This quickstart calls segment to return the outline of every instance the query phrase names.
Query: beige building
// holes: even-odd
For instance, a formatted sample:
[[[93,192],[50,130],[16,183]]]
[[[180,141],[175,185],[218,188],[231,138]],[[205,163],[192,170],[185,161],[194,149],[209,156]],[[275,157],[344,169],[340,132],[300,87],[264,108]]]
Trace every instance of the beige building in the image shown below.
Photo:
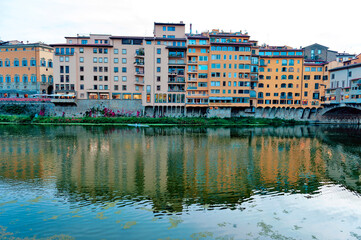
[[[145,107],[161,107],[154,111],[168,111],[163,107],[180,107],[176,110],[181,111],[185,103],[185,58],[186,50],[185,23],[154,23],[154,37],[113,36],[109,35],[91,34],[87,36],[66,37],[66,43],[52,45],[55,49],[54,66],[55,70],[54,85],[56,93],[74,95],[79,99],[121,99],[125,100],[140,99]]]
[[[52,85],[53,81],[53,48],[43,43],[37,43],[25,44],[22,42],[16,41],[0,42],[0,97],[27,97],[34,94],[47,94],[52,93],[53,89]]]

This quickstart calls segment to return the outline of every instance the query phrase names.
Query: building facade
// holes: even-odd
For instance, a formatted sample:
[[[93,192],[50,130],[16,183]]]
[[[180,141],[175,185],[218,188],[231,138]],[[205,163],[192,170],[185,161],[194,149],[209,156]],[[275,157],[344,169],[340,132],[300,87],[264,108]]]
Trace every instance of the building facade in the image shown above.
[[[352,65],[348,65],[334,68],[329,70],[330,74],[330,84],[326,91],[325,96],[326,100],[325,103],[328,104],[353,103],[360,103],[361,91],[360,87],[361,85],[360,81],[361,77],[361,64],[354,64]]]
[[[303,48],[305,60],[307,60],[325,61],[330,62],[336,60],[337,54],[338,54],[337,51],[335,51],[329,50],[329,48],[320,44],[315,43],[315,44],[310,45]]]
[[[283,107],[296,108],[301,107],[301,100],[303,69],[304,57],[302,49],[295,49],[285,46],[266,46],[259,50],[260,59],[258,91],[257,96],[257,107]]]
[[[11,42],[4,42],[0,43],[0,97],[28,97],[35,94],[49,94],[53,92],[53,48],[47,45],[40,43],[25,44],[17,41],[13,41]]]

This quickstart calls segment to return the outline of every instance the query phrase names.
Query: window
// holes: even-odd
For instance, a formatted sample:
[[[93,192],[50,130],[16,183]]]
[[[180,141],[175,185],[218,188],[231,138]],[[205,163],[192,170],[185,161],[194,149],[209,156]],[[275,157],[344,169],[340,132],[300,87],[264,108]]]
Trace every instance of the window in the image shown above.
[[[118,67],[114,67],[114,73],[115,73],[119,72],[119,68]]]
[[[157,91],[161,91],[161,86],[159,85],[157,85]]]
[[[65,66],[65,73],[69,73],[69,66]]]
[[[89,42],[86,40],[81,40],[81,44],[87,44]]]
[[[82,64],[84,61],[84,57],[80,57],[79,60]]]
[[[120,49],[114,49],[114,54],[118,54],[119,50]]]
[[[122,90],[125,91],[127,90],[127,86],[126,85],[122,85]]]
[[[27,60],[24,58],[22,61],[22,66],[27,66],[28,64],[27,65]]]
[[[157,76],[157,82],[160,82],[161,81],[161,77],[159,76]]]
[[[175,27],[168,26],[168,31],[175,31]]]
[[[97,57],[93,57],[93,63],[97,63]]]
[[[108,57],[104,57],[104,63],[108,63]]]
[[[80,48],[79,51],[80,53],[84,53],[84,48]]]
[[[84,70],[84,66],[80,66],[80,72],[83,72]]]
[[[114,81],[118,81],[119,79],[119,77],[118,76],[114,76]]]
[[[122,81],[125,82],[127,81],[127,77],[126,76],[122,76]]]
[[[127,54],[127,49],[122,49],[122,54]]]
[[[127,68],[126,67],[122,67],[122,72],[125,73],[127,72]]]
[[[119,90],[119,85],[114,85],[114,89],[115,91]]]
[[[122,58],[122,63],[125,64],[127,63],[127,59],[126,58]]]
[[[161,48],[157,48],[156,52],[157,50],[157,54],[161,54]]]
[[[157,58],[157,63],[161,63],[161,58]]]
[[[65,57],[65,62],[69,62],[69,57]],[[44,66],[44,63],[42,61],[41,65]]]
[[[119,61],[119,59],[118,58],[114,58],[114,63],[118,63]]]
[[[35,58],[32,58],[30,61],[30,66],[36,66],[36,62]]]
[[[157,67],[157,72],[161,72],[161,67]]]

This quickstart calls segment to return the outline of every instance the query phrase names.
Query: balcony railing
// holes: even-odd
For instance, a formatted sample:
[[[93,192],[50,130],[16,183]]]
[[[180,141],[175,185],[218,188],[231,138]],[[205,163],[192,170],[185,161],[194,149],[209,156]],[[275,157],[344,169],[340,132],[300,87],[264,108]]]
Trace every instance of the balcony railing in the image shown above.
[[[197,72],[197,69],[188,69],[188,73],[193,73]]]
[[[188,85],[187,90],[197,90],[197,87],[195,86],[189,86]]]
[[[185,83],[185,78],[183,77],[179,77],[174,79],[170,78],[168,81],[168,83]]]
[[[197,78],[188,78],[188,81],[197,81]]]
[[[168,57],[183,58],[184,56],[184,54],[180,53],[169,53]]]
[[[138,71],[134,74],[139,75],[144,75],[144,71]]]
[[[183,60],[169,60],[169,63],[167,64],[172,65],[184,65],[187,63]]]

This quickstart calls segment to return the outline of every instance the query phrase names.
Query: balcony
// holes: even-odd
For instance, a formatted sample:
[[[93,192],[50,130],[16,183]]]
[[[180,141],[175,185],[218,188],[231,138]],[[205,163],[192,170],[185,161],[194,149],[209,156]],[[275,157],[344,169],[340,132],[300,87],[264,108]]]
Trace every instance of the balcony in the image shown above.
[[[193,81],[197,81],[197,78],[188,78],[188,81],[195,82]]]
[[[197,61],[193,61],[189,60],[188,63],[188,64],[192,65],[190,64],[197,64],[198,62]]]
[[[196,69],[188,69],[188,73],[197,73],[199,71]]]
[[[136,66],[140,66],[140,67],[144,66],[144,62],[139,62],[138,61],[134,62],[135,67]]]
[[[208,94],[189,94],[185,97],[190,98],[196,98],[203,97],[207,97],[210,95]]]
[[[185,92],[185,89],[184,88],[176,87],[172,87],[174,88],[169,88],[168,91],[171,92]]]
[[[186,65],[186,62],[183,60],[169,60],[168,65]]]
[[[170,78],[168,81],[168,83],[185,83],[185,78],[183,77],[178,77],[176,78]]]
[[[268,65],[265,63],[260,63],[261,68],[262,67],[266,67]]]
[[[135,81],[135,85],[145,86],[144,85],[144,81]]]
[[[135,74],[136,75],[140,76],[144,76],[144,71],[136,71]]]
[[[137,51],[136,49],[135,57],[142,58],[144,58],[144,49],[138,49]]]
[[[197,87],[195,86],[189,86],[188,85],[187,90],[197,90]]]
[[[177,58],[184,58],[184,54],[182,53],[169,53],[168,57]]]

